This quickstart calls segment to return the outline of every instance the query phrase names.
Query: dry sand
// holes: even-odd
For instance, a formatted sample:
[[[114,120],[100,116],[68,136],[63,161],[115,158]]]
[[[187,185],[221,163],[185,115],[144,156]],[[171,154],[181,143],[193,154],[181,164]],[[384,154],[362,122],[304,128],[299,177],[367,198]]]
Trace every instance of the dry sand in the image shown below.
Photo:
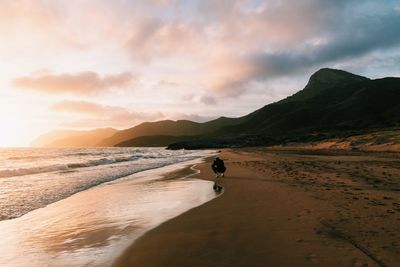
[[[400,130],[394,129],[390,130],[384,130],[356,135],[340,138],[335,138],[312,142],[298,143],[299,142],[291,143],[286,143],[285,145],[281,145],[273,147],[273,149],[278,150],[282,149],[286,150],[290,149],[294,150],[332,150],[351,151],[374,152],[400,152]]]
[[[400,155],[395,153],[373,153],[326,151],[275,151],[265,148],[222,151],[220,156],[226,163],[228,171],[226,177],[219,179],[225,191],[217,198],[199,207],[193,209],[171,220],[152,230],[139,239],[122,255],[115,261],[114,266],[400,266]],[[197,166],[201,171],[198,178],[215,180],[210,168],[210,161]]]

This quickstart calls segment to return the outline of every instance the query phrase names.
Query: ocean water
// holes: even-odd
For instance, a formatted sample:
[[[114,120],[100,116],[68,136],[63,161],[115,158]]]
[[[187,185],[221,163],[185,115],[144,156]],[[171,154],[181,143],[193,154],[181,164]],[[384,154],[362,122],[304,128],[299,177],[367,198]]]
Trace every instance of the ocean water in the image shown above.
[[[184,150],[172,151],[161,148],[0,148],[0,220],[10,219],[19,217],[29,212],[65,198],[78,192],[86,190],[94,186],[139,172],[200,158],[212,154],[212,151],[192,151]]]
[[[169,151],[157,148],[96,148],[74,149],[21,149],[2,149],[0,161],[0,182],[1,198],[0,203],[2,219],[0,223],[0,266],[15,267],[29,266],[34,267],[50,267],[87,266],[100,267],[111,266],[112,262],[135,240],[150,230],[162,223],[218,196],[212,189],[212,182],[195,179],[189,177],[197,171],[192,167],[205,157],[214,155],[214,151]],[[192,166],[191,171],[186,168]]]

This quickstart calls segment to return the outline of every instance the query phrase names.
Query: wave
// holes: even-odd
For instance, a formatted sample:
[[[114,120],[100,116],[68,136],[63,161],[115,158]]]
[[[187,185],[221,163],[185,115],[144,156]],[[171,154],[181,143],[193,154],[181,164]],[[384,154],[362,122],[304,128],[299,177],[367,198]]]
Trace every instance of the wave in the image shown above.
[[[44,166],[25,168],[9,169],[0,171],[0,178],[7,178],[11,177],[28,175],[35,174],[52,172],[59,171],[68,171],[79,168],[94,167],[94,166],[105,165],[124,162],[137,160],[141,157],[133,156],[128,157],[121,157],[113,159],[108,158],[104,158],[82,162],[62,164],[57,164]]]
[[[46,159],[51,158],[55,156],[56,155],[46,154],[45,155],[31,156],[12,156],[7,158],[7,160],[27,160]],[[62,155],[63,157],[67,157],[86,156],[96,156],[101,154],[101,152],[94,153],[88,152],[79,152],[77,153],[67,153]]]
[[[204,151],[188,152],[182,153],[178,151],[167,151],[163,149],[116,149],[91,149],[87,151],[72,150],[78,157],[66,157],[71,151],[62,150],[50,151],[45,155],[53,161],[33,161],[26,165],[22,165],[19,161],[14,165],[10,162],[0,162],[0,177],[10,177],[0,179],[0,188],[2,192],[18,192],[18,194],[9,194],[4,198],[0,198],[0,220],[9,219],[19,217],[29,212],[65,198],[78,192],[83,191],[100,184],[113,181],[143,171],[162,167],[168,165],[200,158],[207,156],[210,152]],[[83,157],[77,153],[91,152],[92,157]],[[32,151],[21,152],[22,155],[6,155],[9,156],[29,156],[24,154]]]

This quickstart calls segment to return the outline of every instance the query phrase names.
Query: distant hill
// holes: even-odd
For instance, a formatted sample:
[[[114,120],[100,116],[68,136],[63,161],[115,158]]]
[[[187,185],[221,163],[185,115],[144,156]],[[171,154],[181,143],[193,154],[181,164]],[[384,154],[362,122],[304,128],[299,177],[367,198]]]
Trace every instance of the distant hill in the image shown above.
[[[205,136],[200,140],[188,141],[173,144],[169,147],[173,149],[184,148],[195,148],[210,147],[268,145],[293,141],[304,141],[308,139],[320,139],[352,134],[400,125],[400,78],[387,78],[372,80],[340,70],[328,69],[322,69],[312,75],[306,87],[299,92],[281,101],[267,105],[260,109],[239,119],[240,123],[222,128],[211,135]]]
[[[165,147],[173,143],[185,141],[190,140],[195,140],[201,137],[197,136],[174,136],[160,135],[156,135],[154,136],[142,136],[138,137],[119,143],[114,146],[119,147]]]
[[[52,139],[40,146],[53,147],[95,147],[102,140],[114,134],[118,130],[111,128],[99,128],[94,130],[86,131],[55,131],[45,134],[36,139],[43,143],[46,138],[50,137]],[[38,144],[40,142],[35,142]]]
[[[220,118],[207,122],[201,123],[185,120],[171,121],[173,120],[166,120],[155,122],[146,122],[125,130],[119,131],[110,137],[105,139],[97,145],[102,146],[114,146],[124,144],[134,144],[136,141],[129,142],[129,140],[144,136],[162,136],[157,139],[157,137],[141,139],[141,144],[145,146],[154,146],[153,142],[160,142],[159,138],[166,140],[166,136],[170,136],[171,140],[177,136],[194,136],[212,133],[223,127],[230,126],[240,123],[241,120],[232,118],[220,117]],[[149,141],[151,140],[151,142],[144,142],[145,139]]]

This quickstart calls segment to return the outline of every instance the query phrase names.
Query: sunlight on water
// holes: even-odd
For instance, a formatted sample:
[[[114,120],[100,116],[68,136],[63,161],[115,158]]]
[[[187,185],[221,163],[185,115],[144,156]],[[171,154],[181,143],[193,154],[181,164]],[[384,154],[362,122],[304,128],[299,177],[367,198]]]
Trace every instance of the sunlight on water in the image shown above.
[[[119,180],[107,183],[79,193],[41,209],[35,210],[19,218],[0,222],[0,232],[2,237],[0,241],[0,266],[55,266],[59,267],[68,266],[109,266],[116,257],[135,239],[150,229],[171,218],[212,199],[215,195],[211,182],[187,178],[183,179],[161,179],[160,174],[178,169],[176,164],[158,169],[141,172]]]
[[[86,190],[102,183],[111,181],[139,172],[199,158],[212,154],[212,151],[171,151],[160,148],[67,148],[63,149],[41,148],[15,148],[13,149],[0,149],[0,220],[16,218],[28,212],[65,198],[75,193]]]

